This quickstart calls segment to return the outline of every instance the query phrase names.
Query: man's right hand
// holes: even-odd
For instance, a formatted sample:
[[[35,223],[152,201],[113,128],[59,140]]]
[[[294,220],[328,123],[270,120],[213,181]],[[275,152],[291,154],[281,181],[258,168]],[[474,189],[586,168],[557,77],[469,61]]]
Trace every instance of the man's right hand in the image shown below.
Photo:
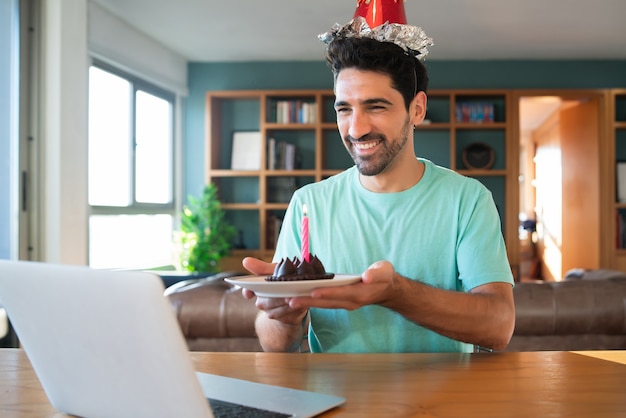
[[[255,305],[261,312],[256,321],[256,332],[265,351],[294,351],[299,346],[306,329],[306,324],[303,323],[308,312],[308,308],[293,308],[288,305],[291,298],[277,298],[257,297]],[[242,263],[247,270],[256,275],[270,275],[274,273],[275,264],[251,257],[245,257]],[[243,289],[241,294],[249,300],[256,296],[251,290]]]
[[[308,309],[304,308],[292,308],[288,305],[291,298],[277,298],[257,297],[256,303],[256,307],[265,313],[267,318],[279,321],[289,325],[300,325]],[[251,257],[246,257],[242,262],[244,268],[256,275],[269,275],[273,274],[276,263],[269,263],[259,259]],[[243,296],[247,299],[251,299],[255,297],[255,293],[247,289],[242,289]]]
[[[276,263],[269,263],[257,258],[251,257],[245,257],[242,262],[243,267],[247,270],[254,275],[269,275],[273,274]],[[242,291],[243,296],[247,299],[251,299],[255,296],[254,292],[244,288]]]

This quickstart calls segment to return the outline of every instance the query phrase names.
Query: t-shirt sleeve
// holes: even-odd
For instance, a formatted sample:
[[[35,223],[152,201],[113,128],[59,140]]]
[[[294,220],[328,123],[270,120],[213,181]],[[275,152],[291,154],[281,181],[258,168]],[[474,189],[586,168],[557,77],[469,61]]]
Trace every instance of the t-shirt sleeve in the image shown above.
[[[513,284],[513,279],[502,232],[499,214],[490,192],[486,188],[482,188],[481,192],[477,194],[477,198],[462,211],[464,217],[461,221],[462,228],[458,237],[457,250],[457,258],[459,277],[466,291],[481,285],[493,282],[505,282]]]

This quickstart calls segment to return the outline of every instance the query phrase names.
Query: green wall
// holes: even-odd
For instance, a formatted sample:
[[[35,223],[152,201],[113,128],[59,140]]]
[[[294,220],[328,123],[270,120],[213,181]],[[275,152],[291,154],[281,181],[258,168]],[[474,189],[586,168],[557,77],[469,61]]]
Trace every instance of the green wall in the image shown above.
[[[189,96],[185,102],[184,155],[185,194],[197,195],[202,191],[204,174],[204,100],[206,91],[219,90],[292,89],[332,89],[332,77],[324,61],[308,62],[249,62],[227,63],[189,63],[188,70]],[[626,60],[614,61],[554,61],[426,61],[430,76],[430,89],[541,89],[626,88]]]

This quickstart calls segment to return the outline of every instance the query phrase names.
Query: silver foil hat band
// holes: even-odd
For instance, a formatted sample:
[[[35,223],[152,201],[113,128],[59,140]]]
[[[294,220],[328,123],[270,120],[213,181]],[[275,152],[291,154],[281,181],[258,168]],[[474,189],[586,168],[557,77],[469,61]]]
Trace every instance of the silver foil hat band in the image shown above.
[[[318,35],[318,39],[323,43],[328,44],[338,38],[371,38],[383,42],[391,42],[399,46],[408,53],[415,56],[418,60],[422,60],[427,56],[428,52],[427,48],[433,45],[433,40],[426,35],[423,30],[419,27],[395,23],[386,23],[374,28],[370,28],[364,17],[357,16],[345,25],[336,24],[327,32]]]

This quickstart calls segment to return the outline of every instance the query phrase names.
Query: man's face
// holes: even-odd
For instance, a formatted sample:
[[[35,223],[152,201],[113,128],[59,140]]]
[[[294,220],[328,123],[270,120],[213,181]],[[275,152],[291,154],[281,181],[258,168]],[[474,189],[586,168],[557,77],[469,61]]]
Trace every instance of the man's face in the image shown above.
[[[407,151],[406,146],[411,129],[409,114],[405,107],[402,95],[391,86],[391,80],[389,76],[370,71],[364,71],[350,68],[341,70],[335,82],[335,107],[339,132],[346,148],[352,157],[360,173],[366,176],[374,176],[381,173],[393,165],[399,155],[404,152],[413,153],[413,149]]]

